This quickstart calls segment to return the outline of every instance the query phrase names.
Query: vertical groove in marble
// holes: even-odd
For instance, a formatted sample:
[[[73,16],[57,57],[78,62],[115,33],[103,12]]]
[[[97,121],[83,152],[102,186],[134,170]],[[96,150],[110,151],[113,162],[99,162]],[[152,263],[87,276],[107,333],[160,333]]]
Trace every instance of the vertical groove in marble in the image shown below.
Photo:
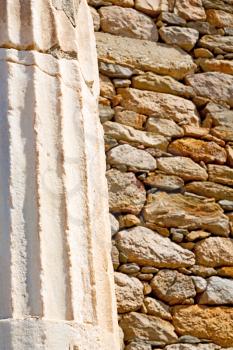
[[[84,140],[79,93],[79,90],[72,89],[63,83],[62,100],[63,109],[62,130],[63,134],[62,138],[64,155],[64,185],[67,201],[67,232],[70,249],[70,256],[72,287],[72,300],[74,317],[75,321],[93,323],[93,306],[91,298],[92,288],[90,280],[90,269],[88,257],[89,252],[88,247],[88,236],[91,233],[86,230],[86,206],[85,171],[85,157]],[[77,81],[78,86],[81,83]],[[82,234],[85,230],[85,235]]]
[[[72,290],[71,269],[71,262],[70,249],[68,237],[69,232],[68,219],[68,211],[67,194],[67,190],[65,186],[65,164],[64,166],[65,159],[64,150],[63,127],[63,121],[65,117],[64,113],[63,102],[63,85],[61,79],[59,79],[59,87],[57,101],[57,114],[59,117],[59,124],[58,137],[60,141],[59,144],[59,150],[58,169],[60,176],[62,184],[61,202],[60,209],[61,222],[63,229],[63,257],[64,271],[66,272],[65,281],[65,296],[66,314],[65,316],[66,320],[73,320],[74,318]]]
[[[64,213],[63,209],[64,204],[63,200],[64,198],[61,174],[62,159],[60,149],[60,122],[61,114],[58,114],[57,106],[59,99],[60,80],[47,74],[37,69],[36,76],[36,94],[37,106],[35,127],[37,131],[38,157],[38,182],[39,186],[38,191],[39,195],[40,231],[42,282],[42,294],[44,309],[43,316],[48,319],[66,319],[67,312],[66,287],[66,268],[64,265],[64,251],[63,238],[65,230],[64,223]],[[50,118],[45,118],[47,113]]]
[[[13,79],[9,79],[9,104],[12,108],[8,112],[8,116],[10,125],[11,139],[10,152],[11,150],[11,181],[12,209],[12,222],[11,251],[12,259],[11,264],[12,282],[13,294],[12,292],[13,313],[14,317],[22,317],[26,315],[31,315],[36,316],[41,314],[40,275],[40,246],[37,229],[38,215],[36,183],[36,175],[35,142],[36,144],[33,122],[35,94],[34,87],[34,67],[23,67],[9,62],[10,71],[8,76],[12,77],[17,76],[17,82]],[[15,97],[16,85],[20,82],[21,89],[18,93],[18,98],[15,102]],[[20,267],[20,274],[17,273]]]
[[[0,318],[3,319],[12,317],[12,304],[11,291],[12,287],[11,280],[11,239],[10,235],[11,227],[11,201],[9,185],[10,177],[10,152],[9,147],[10,141],[9,122],[7,117],[8,105],[8,66],[7,62],[0,62],[0,74],[2,82],[0,89],[1,96],[0,103],[0,180],[0,188],[1,192],[0,201],[0,242],[1,240],[0,249],[0,280],[5,282],[1,284],[0,293]]]

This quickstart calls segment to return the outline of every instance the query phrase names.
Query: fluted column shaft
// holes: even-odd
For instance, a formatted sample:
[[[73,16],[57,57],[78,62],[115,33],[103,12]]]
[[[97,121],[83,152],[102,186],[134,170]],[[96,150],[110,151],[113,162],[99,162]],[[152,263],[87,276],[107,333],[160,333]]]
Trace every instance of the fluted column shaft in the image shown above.
[[[116,313],[110,257],[110,242],[103,137],[97,114],[98,84],[98,72],[92,21],[85,1],[51,0],[4,0],[0,8],[0,133],[0,350],[27,350],[38,349],[61,350],[119,350]]]

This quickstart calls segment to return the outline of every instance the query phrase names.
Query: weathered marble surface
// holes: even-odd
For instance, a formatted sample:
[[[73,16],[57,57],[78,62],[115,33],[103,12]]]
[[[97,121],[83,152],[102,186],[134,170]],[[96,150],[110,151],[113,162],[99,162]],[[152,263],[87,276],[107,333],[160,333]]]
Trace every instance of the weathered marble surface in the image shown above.
[[[27,350],[37,349],[62,350],[70,348],[88,350],[92,348],[96,350],[113,348],[119,350],[115,300],[113,292],[113,274],[110,259],[110,228],[108,214],[106,181],[104,177],[105,167],[102,130],[98,118],[97,103],[99,82],[92,19],[85,1],[76,2],[42,0],[38,1],[4,1],[1,5],[0,30],[0,53],[1,98],[0,103],[0,189],[1,193],[0,216],[1,243],[0,248],[0,278],[2,282],[0,294],[0,349]],[[98,183],[92,175],[98,171],[99,175]]]

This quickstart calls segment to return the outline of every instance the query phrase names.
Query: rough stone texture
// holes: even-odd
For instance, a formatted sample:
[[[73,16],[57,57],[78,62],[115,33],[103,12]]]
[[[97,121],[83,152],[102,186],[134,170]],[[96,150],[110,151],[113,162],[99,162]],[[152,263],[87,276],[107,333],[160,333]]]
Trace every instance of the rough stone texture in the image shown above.
[[[146,308],[148,314],[151,315],[159,317],[166,320],[171,320],[172,318],[171,314],[169,310],[170,309],[169,306],[164,303],[163,302],[156,299],[150,297],[146,297],[144,300],[144,304]]]
[[[192,86],[197,95],[207,98],[213,101],[221,103],[225,103],[232,107],[233,107],[233,76],[227,74],[216,72],[204,72],[206,73],[201,73],[193,75],[186,77],[186,81],[188,85]]]
[[[208,60],[210,59],[200,60],[200,66],[204,72],[212,72],[210,71],[221,72],[227,74],[233,75],[233,62],[229,60],[220,60],[214,59]]]
[[[199,293],[203,292],[205,291],[207,286],[207,282],[203,277],[197,276],[192,276],[192,279],[195,286],[195,288],[198,294]]]
[[[155,223],[164,227],[180,227],[194,229],[203,228],[215,234],[226,236],[229,234],[229,220],[223,213],[223,211],[218,204],[211,202],[207,202],[201,199],[190,196],[184,196],[180,194],[168,194],[164,192],[160,192],[153,196],[153,201],[144,207],[144,217],[146,221]]]
[[[211,277],[206,281],[208,282],[206,291],[201,295],[199,302],[199,304],[217,305],[232,304],[233,304],[233,280],[228,279],[215,276]]]
[[[122,98],[121,105],[125,108],[132,111],[150,116],[158,117],[172,120],[176,122],[186,122],[186,124],[198,124],[199,118],[195,106],[192,102],[180,97],[162,93],[150,92],[129,88],[127,89],[119,89],[119,93],[121,94]]]
[[[185,157],[166,157],[162,158],[162,157],[157,160],[157,164],[158,168],[159,169],[168,174],[172,175],[176,175],[184,179],[189,181],[192,180],[207,180],[208,176],[208,175],[205,169],[200,166],[190,159]]]
[[[226,52],[233,52],[233,36],[229,36],[213,35],[205,35],[200,39],[199,44],[200,46],[208,49],[212,51],[213,51],[216,49],[220,49]]]
[[[154,294],[160,299],[166,302],[171,305],[180,304],[184,303],[186,299],[195,297],[196,293],[195,287],[192,278],[189,276],[184,275],[176,271],[172,270],[160,270],[156,276],[155,276],[151,282],[152,289]]]
[[[118,168],[121,170],[123,169],[131,171],[151,171],[155,169],[157,165],[156,161],[148,152],[141,150],[135,148],[129,145],[121,145],[112,149],[108,152],[107,159],[108,163],[114,167]]]
[[[206,11],[207,19],[208,22],[213,25],[220,28],[223,27],[233,27],[233,14],[231,13],[226,12],[222,10],[210,9]]]
[[[197,30],[190,28],[183,28],[176,26],[172,26],[170,27],[163,27],[159,30],[159,34],[163,40],[166,44],[171,44],[176,45],[187,51],[191,51],[195,45],[199,37],[199,33]]]
[[[112,6],[110,7],[102,7],[99,11],[100,14],[101,28],[104,32],[112,34],[119,35],[125,37],[156,41],[158,40],[158,33],[157,28],[155,24],[152,19],[145,15],[131,8],[124,8],[117,6]]]
[[[114,259],[113,263],[118,272],[137,279],[143,286],[144,300],[137,312],[151,322],[148,317],[153,316],[174,324],[174,305],[190,305],[210,302],[210,312],[219,302],[221,313],[231,302],[230,286],[233,276],[232,248],[233,226],[233,88],[233,29],[232,25],[233,0],[110,0],[89,0],[101,16],[102,30],[110,33],[97,33],[100,73],[109,79],[101,79],[100,118],[105,130],[107,161],[107,171],[120,170],[123,175],[133,174],[134,184],[139,181],[139,190],[136,185],[127,200],[127,205],[143,192],[143,205],[134,214],[120,209],[114,214],[122,231],[113,236]],[[149,330],[143,322],[133,321],[137,334],[134,339],[125,340],[125,348],[131,350],[224,350],[216,342],[231,334],[220,325],[220,316],[210,331],[197,320],[195,327],[204,328],[206,334],[177,333],[179,340],[169,345],[160,340],[139,339],[141,335],[140,328],[142,324],[143,332]],[[115,202],[128,193],[131,183],[119,190],[115,187]],[[157,281],[156,288],[159,292],[152,291],[152,281]],[[217,280],[214,290],[212,282]],[[226,349],[233,350],[232,345]],[[124,331],[127,332],[127,321]],[[202,320],[202,310],[199,315]],[[224,321],[228,328],[228,321]]]
[[[137,214],[140,212],[143,206],[146,199],[146,193],[144,188],[141,182],[137,179],[133,173],[122,173],[118,170],[114,169],[110,169],[112,170],[107,171],[107,176],[109,192],[109,207],[112,212],[119,212]]]
[[[169,345],[165,347],[165,350],[220,350],[220,346],[219,346],[215,344],[195,344],[197,345],[191,344],[172,344],[174,345]]]
[[[149,15],[155,16],[159,13],[160,13],[163,7],[163,5],[162,7],[164,1],[162,0],[135,0],[135,8]]]
[[[183,18],[187,20],[196,20],[194,21],[201,20],[205,20],[206,16],[205,11],[203,7],[202,2],[201,0],[176,0],[175,5],[175,13],[176,13]]]
[[[103,62],[113,63],[136,68],[147,71],[148,70],[163,75],[168,75],[178,79],[183,79],[186,74],[193,73],[195,66],[190,56],[183,51],[163,44],[153,43],[153,42],[136,39],[127,39],[110,35],[106,33],[97,33],[97,47],[99,60]]]
[[[167,149],[168,141],[166,138],[160,135],[157,135],[153,133],[136,130],[134,128],[127,126],[123,125],[119,123],[109,121],[103,124],[104,130],[106,135],[111,137],[117,140],[127,141],[132,143],[141,144],[145,145],[149,147],[154,147],[165,151]]]
[[[215,237],[210,237],[201,241],[196,244],[195,249],[196,260],[198,264],[211,267],[226,266],[233,266],[233,240],[229,238]]]
[[[179,177],[174,175],[168,175],[157,173],[159,174],[155,174],[151,173],[143,182],[146,184],[152,186],[150,187],[155,187],[161,190],[168,191],[172,191],[181,189],[184,185],[184,181]]]
[[[213,103],[208,103],[207,107],[205,108],[206,112],[206,118],[203,124],[209,124],[210,128],[212,125],[213,127],[218,126],[227,126],[231,127],[233,124],[233,111],[225,108],[222,106],[217,105]]]
[[[143,286],[141,282],[136,278],[134,277],[130,277],[125,274],[119,272],[115,272],[114,276],[115,282],[115,289],[117,301],[117,306],[119,314],[120,313],[124,313],[138,310],[141,306],[143,302]]]
[[[134,70],[128,67],[123,66],[119,64],[115,64],[106,62],[101,62],[100,60],[99,64],[99,68],[100,72],[104,74],[109,77],[115,78],[124,79],[130,78],[133,74]]]
[[[151,345],[142,341],[136,341],[134,342],[135,341],[131,342],[125,347],[125,350],[150,350],[152,349]]]
[[[227,157],[225,149],[221,147],[215,142],[208,142],[200,140],[189,138],[181,138],[183,139],[176,140],[170,143],[168,150],[171,153],[175,155],[188,157],[192,159],[197,162],[203,161],[206,163],[212,163],[225,164]]]
[[[170,267],[172,268],[189,266],[193,265],[195,262],[193,253],[185,249],[174,243],[168,238],[163,237],[157,233],[149,229],[144,227],[139,226],[134,228],[118,232],[116,236],[116,244],[119,250],[127,257],[128,261],[137,263],[141,265],[159,267],[163,268]]]
[[[113,98],[115,94],[116,94],[115,89],[110,79],[107,77],[101,74],[100,75],[100,96],[107,98]]]
[[[165,343],[169,343],[173,342],[177,340],[177,336],[174,331],[174,327],[169,322],[162,319],[154,316],[146,315],[134,312],[124,315],[120,321],[120,325],[124,331],[125,339],[126,341],[137,339],[143,339],[153,341],[160,341]]]
[[[123,216],[119,216],[119,221],[121,229],[122,228],[127,227],[131,227],[136,225],[140,225],[140,219],[136,216],[132,214],[127,214]]]
[[[147,116],[131,111],[118,109],[116,107],[115,112],[115,121],[122,124],[133,127],[140,130],[143,129],[143,126],[147,119]]]
[[[119,228],[119,223],[117,219],[111,214],[109,214],[111,228],[111,232],[112,236],[116,234],[118,232]]]
[[[182,127],[184,131],[184,136],[187,136],[195,138],[205,138],[209,133],[209,128],[207,128],[191,125],[183,125]]]
[[[203,4],[206,10],[207,9],[212,9],[223,10],[230,13],[233,13],[232,4],[232,0],[203,0]]]
[[[109,2],[113,4],[114,5],[116,5],[124,7],[133,7],[134,5],[134,0],[106,0]]]
[[[222,166],[209,164],[208,166],[209,180],[214,182],[226,185],[233,186],[233,169],[227,166]]]
[[[224,347],[228,347],[233,346],[233,308],[227,307],[212,307],[202,306],[194,305],[196,306],[179,307],[175,307],[173,313],[174,311],[173,324],[175,328],[179,335],[188,334],[200,338],[207,339],[219,345]]]
[[[232,201],[233,199],[233,189],[229,187],[219,184],[212,182],[199,181],[197,182],[192,182],[188,183],[185,187],[186,191],[189,192],[194,193],[198,195],[207,197],[211,198],[215,198],[215,200],[228,200]]]
[[[149,117],[146,124],[146,130],[150,132],[151,132],[171,138],[184,136],[183,135],[184,133],[182,128],[177,125],[173,120],[170,120],[161,118],[157,118]]]
[[[155,91],[155,92],[166,93],[175,95],[188,98],[193,96],[194,92],[192,88],[183,84],[179,82],[173,78],[168,76],[161,76],[151,72],[146,72],[146,73],[136,76],[132,78],[132,87],[137,89]]]
[[[233,126],[229,128],[230,127],[224,126],[219,126],[212,129],[211,130],[211,134],[216,137],[223,140],[224,141],[228,141],[233,142]]]

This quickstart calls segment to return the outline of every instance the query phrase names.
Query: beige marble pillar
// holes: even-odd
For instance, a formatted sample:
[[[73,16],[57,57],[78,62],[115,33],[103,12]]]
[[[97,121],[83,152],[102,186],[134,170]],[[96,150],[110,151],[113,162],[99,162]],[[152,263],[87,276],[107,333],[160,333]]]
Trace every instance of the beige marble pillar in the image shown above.
[[[0,6],[0,283],[0,350],[119,350],[118,331],[110,254],[110,243],[103,135],[97,114],[98,84],[98,71],[92,20],[85,0],[2,0]]]

